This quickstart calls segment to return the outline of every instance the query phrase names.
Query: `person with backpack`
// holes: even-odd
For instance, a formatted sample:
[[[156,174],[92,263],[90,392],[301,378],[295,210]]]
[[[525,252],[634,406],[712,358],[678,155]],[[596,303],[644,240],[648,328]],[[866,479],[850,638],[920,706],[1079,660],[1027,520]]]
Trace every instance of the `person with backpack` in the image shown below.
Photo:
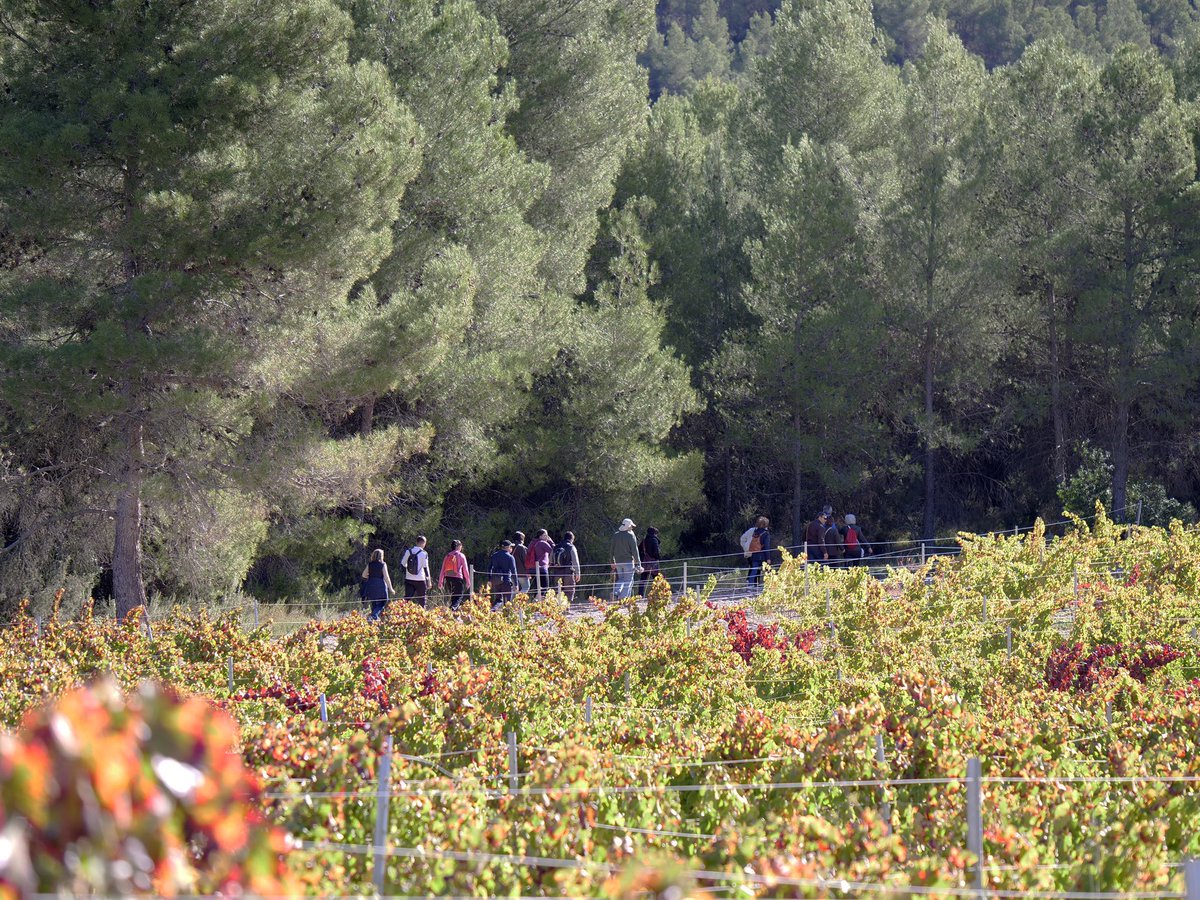
[[[512,599],[514,590],[518,583],[518,571],[512,541],[504,540],[489,559],[487,574],[492,596],[491,610],[495,612]]]
[[[575,537],[573,532],[567,531],[553,549],[551,556],[551,584],[559,587],[569,604],[575,604],[576,587],[581,579],[581,568],[577,549],[574,543]]]
[[[378,621],[391,598],[395,593],[384,558],[384,550],[377,548],[372,552],[370,560],[362,573],[361,597],[371,604],[369,617],[370,621]]]
[[[631,595],[635,575],[641,571],[641,563],[636,535],[633,533],[637,525],[629,518],[625,518],[610,540],[610,557],[614,580],[612,600],[628,599]]]
[[[527,566],[528,548],[525,544],[525,536],[523,532],[518,531],[513,533],[512,548],[512,555],[517,565],[517,590],[522,593],[529,594],[531,583]]]
[[[870,546],[865,540],[860,527],[854,514],[846,514],[844,518],[845,528],[845,556],[848,561],[848,565],[862,565],[864,560],[871,552]]]
[[[443,561],[439,578],[439,587],[444,589],[448,587],[450,594],[450,607],[452,611],[457,612],[470,592],[471,575],[467,559],[462,551],[462,543],[458,540],[452,540],[450,550],[446,555]]]
[[[661,549],[661,543],[658,529],[651,525],[647,530],[639,548],[643,567],[643,572],[639,581],[639,595],[645,598],[648,594],[648,590],[660,571]]]
[[[747,546],[747,550],[750,555],[750,565],[747,577],[747,588],[752,592],[761,591],[762,583],[762,567],[767,560],[772,549],[769,527],[769,520],[764,516],[760,516],[755,523],[753,532]]]
[[[824,538],[825,550],[829,566],[843,566],[844,554],[844,539],[836,521],[831,514],[828,518]]]
[[[406,551],[401,561],[405,571],[405,598],[425,609],[428,590],[433,586],[429,568],[429,556],[425,549],[426,537],[422,535],[417,537],[413,546]]]
[[[825,547],[825,534],[832,511],[831,507],[825,506],[815,519],[809,523],[805,531],[805,543],[807,550],[807,556],[810,562],[824,562],[829,559]]]
[[[534,541],[527,550],[526,561],[526,567],[532,579],[531,588],[536,591],[537,598],[541,599],[544,591],[548,591],[550,587],[550,557],[554,547],[546,529],[539,529]]]

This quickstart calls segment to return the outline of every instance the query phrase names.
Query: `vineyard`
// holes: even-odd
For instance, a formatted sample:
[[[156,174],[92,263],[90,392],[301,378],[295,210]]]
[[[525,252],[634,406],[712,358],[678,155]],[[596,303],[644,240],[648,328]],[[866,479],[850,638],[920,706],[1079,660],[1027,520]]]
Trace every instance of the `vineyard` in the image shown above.
[[[484,597],[471,600],[460,617],[395,603],[378,625],[359,614],[305,624],[286,636],[242,624],[241,617],[178,609],[148,629],[136,611],[127,621],[20,617],[4,628],[0,666],[0,806],[0,891],[198,894],[227,891],[533,896],[1042,896],[1046,897],[1185,896],[1185,863],[1200,851],[1200,531],[1120,527],[1101,516],[1049,539],[1040,524],[1024,535],[961,538],[961,554],[876,578],[864,569],[831,570],[788,557],[749,607],[711,602],[704,590],[676,597],[660,578],[644,603],[598,604],[598,618],[567,618],[557,603],[519,601],[493,616]]]

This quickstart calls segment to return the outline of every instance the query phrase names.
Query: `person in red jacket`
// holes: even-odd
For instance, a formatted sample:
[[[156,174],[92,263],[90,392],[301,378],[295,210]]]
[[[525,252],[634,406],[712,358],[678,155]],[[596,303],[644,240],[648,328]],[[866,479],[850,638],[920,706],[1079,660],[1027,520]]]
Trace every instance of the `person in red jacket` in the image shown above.
[[[550,559],[554,546],[550,539],[546,529],[541,529],[537,533],[533,542],[528,548],[525,563],[531,578],[531,588],[536,591],[536,597],[540,600],[544,592],[550,590]]]

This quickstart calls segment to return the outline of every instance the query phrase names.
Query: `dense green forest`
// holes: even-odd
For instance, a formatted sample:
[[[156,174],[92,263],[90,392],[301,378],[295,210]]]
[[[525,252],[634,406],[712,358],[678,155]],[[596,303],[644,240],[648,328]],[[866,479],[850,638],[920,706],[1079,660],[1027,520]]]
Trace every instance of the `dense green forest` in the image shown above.
[[[1187,0],[879,0],[661,0],[137,0],[0,0],[0,594],[7,602],[63,586],[132,607],[151,594],[208,599],[245,589],[265,598],[306,595],[351,584],[368,544],[400,549],[423,531],[437,554],[456,536],[474,558],[515,527],[573,528],[592,557],[623,515],[662,529],[666,550],[729,550],[751,515],[770,515],[782,543],[824,502],[858,514],[873,537],[926,536],[1003,527],[1106,502],[1119,516],[1141,502],[1145,522],[1192,516],[1200,491],[1200,189],[1197,184],[1200,11]]]

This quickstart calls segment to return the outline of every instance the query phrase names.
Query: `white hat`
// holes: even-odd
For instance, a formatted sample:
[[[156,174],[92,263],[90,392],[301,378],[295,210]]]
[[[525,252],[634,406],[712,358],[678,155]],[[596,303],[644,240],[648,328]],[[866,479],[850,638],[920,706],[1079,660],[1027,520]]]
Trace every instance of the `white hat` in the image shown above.
[[[621,522],[619,530],[624,531],[628,531],[637,526],[630,518],[626,518]]]
[[[845,514],[844,520],[847,525],[856,525],[856,518],[854,514]]]

